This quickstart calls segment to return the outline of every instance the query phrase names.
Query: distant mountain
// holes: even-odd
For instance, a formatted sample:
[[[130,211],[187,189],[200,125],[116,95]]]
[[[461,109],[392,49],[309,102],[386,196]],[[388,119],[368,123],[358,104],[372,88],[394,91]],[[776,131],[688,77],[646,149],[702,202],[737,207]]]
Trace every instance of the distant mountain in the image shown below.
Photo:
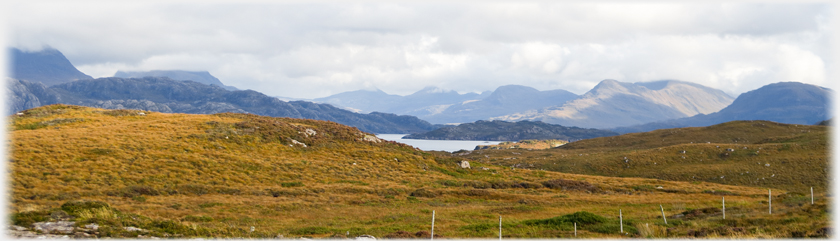
[[[525,111],[538,109],[562,104],[568,101],[578,98],[579,96],[568,91],[562,90],[558,90],[540,91],[531,87],[516,85],[507,85],[499,87],[487,97],[481,100],[458,103],[450,106],[440,113],[423,117],[426,120],[435,123],[462,123],[488,119],[494,117],[507,115]]]
[[[403,97],[398,95],[391,95],[377,89],[378,90],[360,90],[345,92],[333,95],[327,97],[314,99],[314,101],[318,102],[331,104],[340,107],[356,112],[366,113],[376,111],[383,111],[388,110],[395,106],[395,102],[398,102]]]
[[[569,101],[561,105],[520,113],[497,117],[492,119],[511,121],[528,120],[535,120],[568,126],[575,126],[591,128],[610,128],[692,116],[699,114],[705,114],[712,113],[721,109],[732,103],[733,98],[719,90],[692,83],[670,80],[641,83],[624,83],[613,80],[604,80],[594,88],[577,99]]]
[[[433,123],[461,123],[470,122],[552,106],[560,105],[579,96],[564,90],[556,90],[542,91],[529,87],[517,85],[500,86],[493,92],[459,94],[454,91],[449,91],[433,87],[429,87],[407,96],[391,95],[379,90],[361,90],[346,92],[313,100],[317,102],[327,103],[358,112],[364,112],[379,111],[402,114],[413,115]]]
[[[173,70],[153,70],[149,71],[117,71],[113,77],[128,78],[140,78],[149,76],[154,77],[167,77],[174,80],[189,80],[209,85],[216,85],[228,90],[238,90],[237,88],[225,85],[217,78],[213,76],[207,71],[195,71]]]
[[[692,117],[650,123],[627,127],[614,128],[613,130],[621,133],[640,132],[666,128],[707,126],[737,120],[764,120],[790,124],[797,124],[812,125],[831,118],[829,106],[833,90],[817,86],[795,82],[782,82],[767,85],[755,90],[741,94],[731,105],[717,112],[706,115],[699,115]]]
[[[214,85],[207,85],[191,81],[177,81],[164,77],[122,78],[112,77],[77,81],[48,87],[40,84],[21,80],[6,79],[12,104],[11,111],[17,111],[42,105],[61,103],[111,109],[138,109],[169,113],[182,113],[205,114],[226,112],[245,113],[276,117],[302,118],[331,121],[359,128],[363,131],[375,133],[412,133],[428,131],[438,127],[415,117],[380,113],[360,114],[337,108],[330,105],[301,101],[286,102],[252,90],[238,91],[229,91]]]
[[[437,114],[452,105],[460,102],[475,100],[485,97],[488,93],[480,94],[474,93],[460,94],[451,90],[446,90],[435,87],[427,87],[408,96],[392,95],[379,90],[360,90],[345,92],[321,98],[314,99],[315,102],[331,104],[346,109],[356,112],[364,113],[373,112],[383,112],[417,116],[422,119],[426,116]]]
[[[7,90],[5,103],[9,106],[5,115],[10,115],[20,111],[46,105],[60,102],[60,97],[54,92],[49,90],[47,86],[39,82],[32,82],[7,78],[6,79]]]
[[[47,47],[40,51],[34,52],[29,52],[14,48],[8,49],[11,62],[10,75],[13,79],[25,80],[31,82],[40,82],[47,86],[59,84],[81,79],[92,79],[92,77],[85,74],[76,69],[66,57],[62,53],[55,49]]]
[[[450,126],[423,133],[418,133],[407,135],[403,139],[457,140],[474,140],[497,141],[543,140],[551,139],[562,140],[576,140],[618,135],[619,134],[612,131],[571,127],[549,124],[537,121],[535,122],[531,121],[509,122],[496,120],[494,121],[479,121],[472,123],[467,123],[456,126]]]

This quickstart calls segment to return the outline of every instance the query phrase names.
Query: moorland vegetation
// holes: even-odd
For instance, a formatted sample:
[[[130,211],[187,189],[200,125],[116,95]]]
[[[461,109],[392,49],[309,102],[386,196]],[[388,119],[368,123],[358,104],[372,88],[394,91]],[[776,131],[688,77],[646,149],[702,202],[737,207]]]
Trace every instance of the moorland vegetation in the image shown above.
[[[365,234],[381,238],[429,238],[432,212],[436,215],[434,235],[441,237],[472,238],[497,238],[500,215],[504,238],[618,238],[622,237],[683,238],[691,237],[744,238],[825,237],[830,226],[827,206],[831,199],[818,188],[814,205],[800,187],[813,183],[727,183],[709,180],[670,180],[666,178],[614,177],[623,174],[610,172],[578,174],[566,169],[511,167],[506,162],[529,156],[529,160],[587,154],[590,159],[568,159],[578,166],[601,157],[612,162],[613,155],[645,153],[672,161],[673,154],[659,149],[711,152],[710,146],[679,143],[663,146],[666,141],[622,149],[609,147],[615,139],[602,139],[594,143],[605,143],[594,149],[579,149],[584,141],[568,144],[559,149],[528,152],[522,149],[505,161],[511,150],[485,150],[468,153],[425,152],[410,146],[378,139],[374,135],[332,122],[226,113],[210,115],[172,114],[134,110],[110,110],[67,105],[52,105],[30,109],[10,117],[9,161],[12,223],[24,227],[43,221],[70,220],[80,231],[90,224],[98,224],[97,237],[151,237],[350,238]],[[756,136],[724,148],[745,147],[792,159],[826,162],[824,139],[801,134],[826,132],[809,126],[782,128],[800,133],[768,140]],[[730,163],[750,156],[734,152],[717,162]],[[768,215],[767,188],[773,189],[773,213]],[[721,198],[726,197],[726,219],[722,218]],[[470,160],[472,169],[460,168],[458,162]],[[725,144],[720,140],[708,138],[707,142]],[[619,209],[622,213],[623,226],[619,226]],[[668,222],[661,217],[660,204]],[[639,154],[632,161],[643,160]]]

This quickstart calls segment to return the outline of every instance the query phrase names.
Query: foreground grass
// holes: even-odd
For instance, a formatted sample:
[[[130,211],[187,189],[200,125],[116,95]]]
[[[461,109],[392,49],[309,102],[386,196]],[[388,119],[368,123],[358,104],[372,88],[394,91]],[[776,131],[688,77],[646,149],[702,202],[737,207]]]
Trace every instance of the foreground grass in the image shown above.
[[[79,225],[97,223],[103,227],[101,237],[135,237],[140,234],[161,237],[314,237],[353,237],[364,234],[380,237],[423,237],[430,228],[431,212],[435,211],[435,235],[462,238],[497,238],[499,215],[503,218],[503,236],[513,238],[554,238],[574,236],[573,225],[580,220],[578,237],[610,238],[625,237],[772,237],[824,236],[828,226],[827,199],[819,191],[816,204],[799,194],[774,188],[774,215],[767,214],[767,189],[699,181],[689,182],[584,175],[506,167],[474,162],[473,169],[459,169],[456,162],[464,160],[446,153],[430,154],[398,143],[378,141],[355,129],[329,122],[235,114],[198,115],[150,113],[133,110],[108,110],[60,105],[53,105],[25,111],[24,115],[11,118],[12,222],[25,227],[33,222],[69,218]],[[722,194],[727,198],[727,219],[723,220],[719,210]],[[625,234],[619,233],[618,218],[619,208],[623,215]],[[143,228],[145,233],[123,230],[128,226]],[[664,224],[658,206],[663,207],[669,222]]]

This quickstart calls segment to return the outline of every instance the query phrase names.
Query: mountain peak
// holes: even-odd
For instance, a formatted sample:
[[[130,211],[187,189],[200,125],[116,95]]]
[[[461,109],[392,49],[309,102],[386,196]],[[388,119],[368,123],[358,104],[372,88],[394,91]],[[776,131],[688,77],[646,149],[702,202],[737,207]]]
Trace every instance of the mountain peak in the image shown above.
[[[417,94],[431,94],[446,93],[453,92],[455,91],[449,90],[447,90],[439,87],[431,86],[427,86],[417,92],[414,93]]]
[[[15,48],[10,48],[9,51],[11,59],[11,77],[17,79],[43,83],[48,86],[69,82],[81,79],[92,79],[92,77],[85,74],[76,69],[68,59],[59,51],[53,48],[46,46],[42,50],[36,51],[25,51]]]

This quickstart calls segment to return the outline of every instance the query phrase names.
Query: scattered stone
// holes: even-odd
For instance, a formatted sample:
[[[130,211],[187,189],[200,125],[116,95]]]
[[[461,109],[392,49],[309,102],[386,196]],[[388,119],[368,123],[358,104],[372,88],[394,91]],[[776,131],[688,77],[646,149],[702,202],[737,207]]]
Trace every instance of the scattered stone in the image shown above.
[[[93,235],[83,232],[75,232],[74,237],[74,238],[79,239],[83,239],[92,237]]]
[[[304,133],[307,137],[316,135],[318,133],[315,130],[307,128],[308,129],[305,129]]]
[[[368,141],[376,143],[383,141],[375,136],[365,134],[363,138],[361,139],[364,141]]]
[[[374,236],[365,234],[363,235],[361,235],[355,238],[355,240],[376,240],[376,238]]]
[[[27,229],[27,228],[15,225],[11,225],[10,228],[10,230],[21,231],[26,231]]]
[[[123,229],[130,232],[134,231],[145,232],[145,230],[143,229],[130,226],[128,227],[124,227]]]
[[[459,167],[467,169],[470,169],[470,166],[468,161],[463,161],[463,160],[458,162]]]
[[[770,167],[770,165],[771,164],[767,163],[766,162],[765,167]]]
[[[481,169],[486,171],[491,169],[486,167],[481,167]]]
[[[306,144],[293,139],[291,139],[292,143],[296,145],[300,145],[304,147],[308,147],[307,146]]]
[[[734,151],[734,149],[728,148],[725,150],[730,152]]]
[[[138,115],[143,116],[145,116],[145,113],[143,112],[139,112]]]
[[[73,233],[75,222],[69,221],[59,221],[55,222],[38,222],[33,224],[34,229],[43,233],[52,233],[71,234]]]
[[[95,223],[90,223],[92,224],[86,224],[84,227],[91,230],[98,230],[99,226],[99,225]]]

